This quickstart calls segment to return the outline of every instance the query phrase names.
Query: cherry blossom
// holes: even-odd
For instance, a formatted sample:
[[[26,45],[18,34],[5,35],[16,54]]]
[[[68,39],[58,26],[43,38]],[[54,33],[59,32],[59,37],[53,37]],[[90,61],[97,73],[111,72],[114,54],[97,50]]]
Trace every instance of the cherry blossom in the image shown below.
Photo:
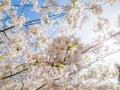
[[[105,11],[105,7],[118,9],[116,7],[120,4],[118,0],[89,0],[91,1],[73,0],[62,1],[50,0],[43,1],[35,0],[23,0],[16,4],[13,0],[1,0],[0,3],[0,86],[1,90],[62,90],[119,90],[120,86],[119,84],[120,72],[119,66],[120,64],[119,60],[120,46],[120,29],[119,25],[120,21],[120,16],[117,14],[117,18],[114,22],[105,15],[104,16]],[[32,12],[33,17],[38,14],[34,19],[27,17],[26,12]],[[85,36],[89,43],[85,43],[81,36]],[[93,36],[91,42],[89,42],[90,39],[86,36]],[[112,26],[111,22],[117,24],[116,26]],[[93,33],[89,33],[85,30],[88,29]],[[83,34],[84,30],[86,32]],[[76,34],[80,33],[80,35]]]

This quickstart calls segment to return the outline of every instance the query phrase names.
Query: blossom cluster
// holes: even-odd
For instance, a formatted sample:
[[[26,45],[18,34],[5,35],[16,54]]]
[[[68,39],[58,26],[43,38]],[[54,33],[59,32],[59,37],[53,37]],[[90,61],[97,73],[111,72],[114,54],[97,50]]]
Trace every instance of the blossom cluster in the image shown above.
[[[50,61],[48,62],[57,63],[63,62],[66,63],[70,63],[68,64],[78,61],[80,59],[82,48],[83,47],[81,41],[80,43],[80,38],[77,38],[71,35],[72,36],[68,36],[62,35],[57,37],[48,45],[48,49],[47,47],[46,50],[47,54],[51,57],[49,57]]]

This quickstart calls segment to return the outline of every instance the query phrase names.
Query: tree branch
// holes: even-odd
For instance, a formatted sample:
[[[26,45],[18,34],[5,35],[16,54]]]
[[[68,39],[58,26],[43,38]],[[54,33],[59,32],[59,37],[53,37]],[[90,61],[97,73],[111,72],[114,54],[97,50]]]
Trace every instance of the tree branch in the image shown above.
[[[23,77],[21,81],[22,85],[21,90],[24,90],[24,84]]]
[[[24,69],[20,71],[15,73],[8,76],[2,77],[1,80],[4,79],[6,79],[12,77],[21,73],[29,69],[27,68]]]
[[[24,24],[23,26],[24,26],[32,25],[37,24],[42,22],[40,20],[42,19],[38,19],[30,21],[29,21]],[[62,14],[55,14],[50,16],[49,15],[50,19],[55,19],[60,17],[61,16],[67,15],[64,13],[60,13]],[[0,33],[14,28],[17,26],[10,26],[12,27],[5,28],[1,30],[0,29]],[[34,22],[34,23],[33,24],[33,22]]]
[[[86,66],[76,71],[71,72],[68,76],[70,76],[78,72],[79,71],[80,71],[87,68],[98,61],[102,58],[104,58],[114,54],[118,52],[120,52],[120,49],[114,52],[111,52],[101,57],[99,57],[95,60]]]
[[[11,4],[11,6],[19,7],[23,7],[23,5],[17,4]],[[25,5],[25,7],[32,7],[34,5]],[[5,6],[7,5],[3,4],[1,5],[0,6],[0,7]]]
[[[23,5],[23,7],[21,11],[19,16],[18,17],[18,21],[21,16],[25,8],[25,5]]]
[[[5,28],[1,30],[0,29],[0,33],[6,31],[10,29],[15,28],[15,26],[10,26],[12,27]]]
[[[45,86],[47,85],[45,84],[43,84],[43,85],[37,88],[36,90],[39,90]]]
[[[91,46],[82,52],[80,53],[83,54],[96,47],[101,44],[101,43],[102,42],[98,43],[94,45]],[[115,36],[120,34],[120,31],[112,35],[108,38],[104,40],[103,40],[102,44],[103,43],[106,41],[110,40],[111,38],[115,37]]]

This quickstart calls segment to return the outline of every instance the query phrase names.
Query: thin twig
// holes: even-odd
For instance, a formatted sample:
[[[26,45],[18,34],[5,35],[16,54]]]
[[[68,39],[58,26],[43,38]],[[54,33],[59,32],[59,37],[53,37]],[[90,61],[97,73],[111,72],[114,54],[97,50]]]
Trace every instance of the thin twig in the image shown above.
[[[18,17],[18,21],[21,16],[25,8],[25,5],[23,5],[23,7],[21,11],[19,16]]]
[[[68,48],[65,54],[65,58],[64,56],[63,62],[67,61],[66,60],[66,58],[69,50]]]
[[[10,40],[7,35],[6,32],[3,32],[6,38],[10,41]]]
[[[22,85],[21,90],[24,90],[24,86],[23,77],[21,81]]]
[[[43,85],[37,88],[36,90],[39,90],[45,86],[47,85],[45,84],[43,84]]]

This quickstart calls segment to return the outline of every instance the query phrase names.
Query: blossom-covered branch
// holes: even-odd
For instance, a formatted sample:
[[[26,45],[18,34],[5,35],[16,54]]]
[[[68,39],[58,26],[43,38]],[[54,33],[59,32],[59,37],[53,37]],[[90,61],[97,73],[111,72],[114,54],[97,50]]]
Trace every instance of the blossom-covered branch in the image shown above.
[[[0,79],[5,79],[10,78],[23,72],[29,69],[27,68],[24,69],[18,72],[12,74],[8,76],[2,77]],[[4,75],[3,74],[3,76],[4,76]]]

